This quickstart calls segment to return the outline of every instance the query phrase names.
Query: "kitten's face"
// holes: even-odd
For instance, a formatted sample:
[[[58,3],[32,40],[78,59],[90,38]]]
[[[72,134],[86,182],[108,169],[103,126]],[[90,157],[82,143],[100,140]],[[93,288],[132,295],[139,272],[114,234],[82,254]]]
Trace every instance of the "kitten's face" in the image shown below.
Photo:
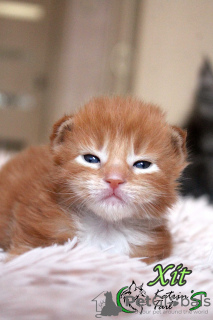
[[[180,130],[167,125],[162,114],[158,108],[129,99],[114,98],[112,99],[96,99],[91,102],[74,117],[66,117],[55,125],[54,132],[52,136],[53,146],[56,161],[61,169],[61,175],[62,183],[66,194],[70,192],[69,206],[76,205],[84,210],[88,209],[107,220],[117,220],[140,215],[145,218],[153,216],[158,217],[169,206],[175,201],[175,181],[185,165],[184,133]]]

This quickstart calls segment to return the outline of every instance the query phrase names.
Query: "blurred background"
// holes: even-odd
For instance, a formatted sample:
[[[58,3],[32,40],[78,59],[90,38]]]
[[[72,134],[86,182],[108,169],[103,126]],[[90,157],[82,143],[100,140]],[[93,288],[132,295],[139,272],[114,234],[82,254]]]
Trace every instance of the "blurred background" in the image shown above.
[[[53,122],[65,114],[74,112],[92,96],[117,94],[122,95],[134,95],[144,100],[158,104],[164,109],[171,124],[192,128],[192,133],[189,137],[189,146],[192,156],[196,156],[195,148],[200,153],[207,152],[208,160],[213,158],[213,135],[209,134],[213,125],[213,77],[211,67],[213,59],[213,0],[207,0],[160,0],[12,0],[0,1],[0,148],[11,150],[19,150],[28,145],[47,142]],[[193,149],[193,132],[198,130],[201,122],[208,139],[207,143],[199,137],[202,143]],[[213,160],[209,168],[213,171],[213,164]],[[207,126],[205,121],[210,121]],[[213,182],[211,191],[213,194]]]

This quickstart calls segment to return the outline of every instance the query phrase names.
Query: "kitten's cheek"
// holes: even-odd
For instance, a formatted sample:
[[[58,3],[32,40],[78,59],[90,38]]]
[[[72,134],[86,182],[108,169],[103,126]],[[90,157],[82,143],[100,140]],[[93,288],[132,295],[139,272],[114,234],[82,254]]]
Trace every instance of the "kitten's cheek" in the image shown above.
[[[132,204],[133,204],[137,207],[139,207],[144,204],[151,203],[153,203],[156,199],[156,194],[158,194],[157,190],[152,187],[153,186],[147,185],[143,185],[145,186],[138,186],[131,189],[130,190],[128,194],[129,203]]]

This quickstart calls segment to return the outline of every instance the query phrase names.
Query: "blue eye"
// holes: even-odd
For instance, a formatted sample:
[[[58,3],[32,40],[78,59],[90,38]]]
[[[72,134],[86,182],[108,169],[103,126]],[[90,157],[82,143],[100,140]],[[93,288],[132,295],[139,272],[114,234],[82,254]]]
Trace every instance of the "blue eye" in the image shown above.
[[[86,161],[90,163],[100,163],[100,159],[96,156],[89,154],[88,154],[84,155],[85,162]]]
[[[150,167],[152,163],[148,161],[139,161],[135,162],[133,166],[140,169],[146,169]]]

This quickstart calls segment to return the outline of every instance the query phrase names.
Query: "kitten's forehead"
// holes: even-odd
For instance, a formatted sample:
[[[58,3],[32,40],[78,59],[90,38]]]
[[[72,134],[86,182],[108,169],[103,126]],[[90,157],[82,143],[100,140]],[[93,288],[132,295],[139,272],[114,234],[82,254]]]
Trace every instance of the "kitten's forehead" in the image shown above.
[[[134,153],[140,153],[146,148],[150,149],[149,145],[155,145],[155,147],[161,144],[167,133],[167,127],[164,116],[160,109],[158,107],[148,104],[144,104],[141,102],[134,99],[110,98],[104,99],[94,99],[81,110],[75,117],[76,136],[83,143],[92,145],[97,149],[110,151],[113,149],[119,150],[133,148]]]
[[[114,163],[117,162],[118,164],[121,159],[126,159],[128,163],[131,163],[141,159],[149,161],[149,160],[153,160],[153,161],[157,160],[159,155],[158,154],[157,150],[153,149],[151,144],[149,140],[145,139],[144,142],[142,139],[140,145],[136,148],[134,136],[127,137],[119,136],[119,133],[118,135],[113,138],[115,139],[107,139],[104,144],[102,149],[101,152],[107,156],[105,158],[110,157]]]

